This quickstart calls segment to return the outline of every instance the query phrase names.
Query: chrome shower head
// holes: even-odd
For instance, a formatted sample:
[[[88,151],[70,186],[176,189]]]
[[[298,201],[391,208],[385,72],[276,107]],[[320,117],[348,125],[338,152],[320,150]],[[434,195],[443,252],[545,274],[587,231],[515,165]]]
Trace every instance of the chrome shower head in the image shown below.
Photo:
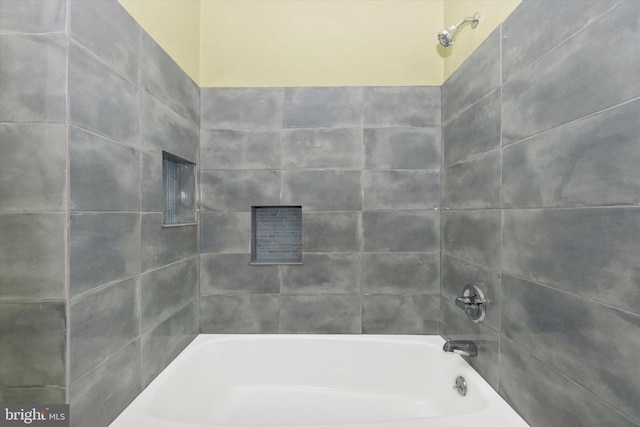
[[[454,25],[446,29],[442,29],[438,34],[438,40],[441,45],[445,47],[447,47],[451,46],[454,42],[453,38],[458,29],[458,27]]]
[[[471,17],[466,17],[464,18],[454,25],[442,30],[438,34],[438,40],[441,45],[445,47],[448,47],[454,44],[454,37],[460,26],[466,22],[471,22],[471,27],[476,28],[478,24],[480,17],[479,11],[477,12]]]

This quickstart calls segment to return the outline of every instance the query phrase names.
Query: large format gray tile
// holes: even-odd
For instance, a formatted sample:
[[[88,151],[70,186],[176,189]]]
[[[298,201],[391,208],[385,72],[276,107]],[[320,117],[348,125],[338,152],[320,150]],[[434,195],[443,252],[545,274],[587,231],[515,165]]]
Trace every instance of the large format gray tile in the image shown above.
[[[555,206],[562,207],[589,205],[623,205],[640,203],[640,169],[637,164],[640,157],[640,101],[635,101],[604,112],[557,128],[515,145],[508,146],[503,155],[503,194],[505,206],[518,208]]]
[[[362,325],[363,333],[374,334],[439,334],[439,329],[440,297],[436,295],[364,295],[362,302]]]
[[[63,212],[59,214],[0,214],[0,298],[25,300],[40,299],[65,299],[65,230],[66,216]]]
[[[437,86],[410,86],[408,87],[367,87],[363,89],[363,126],[368,127],[407,126],[419,127],[440,126],[441,114],[441,88]]]
[[[224,253],[247,254],[251,253],[251,212],[241,212],[239,213],[202,213],[200,216],[200,253]]]
[[[66,20],[66,0],[4,0],[0,2],[0,33],[43,33],[64,32]]]
[[[154,327],[171,316],[180,308],[198,296],[198,266],[197,257],[192,257],[141,275],[141,328],[144,333]]]
[[[305,171],[282,171],[282,203],[289,205],[301,205],[304,211],[359,211],[362,207],[362,200],[359,171],[352,171],[309,170]]]
[[[441,296],[450,302],[454,302],[456,298],[462,295],[465,285],[470,284],[476,284],[484,294],[486,299],[489,301],[486,305],[486,317],[483,322],[496,331],[500,331],[501,307],[501,275],[500,271],[469,263],[447,255],[443,255],[441,269]]]
[[[201,88],[201,129],[280,129],[282,125],[282,110],[284,94],[282,88]]]
[[[141,159],[140,178],[141,185],[140,194],[141,199],[140,206],[141,212],[164,212],[164,201],[165,195],[163,185],[163,157],[161,152],[154,152],[150,153],[142,152],[140,154]]]
[[[640,381],[640,373],[637,369],[637,356],[640,352],[640,341],[633,338],[640,327],[640,316],[636,316],[571,295],[504,274],[503,279],[503,334],[516,344],[552,366],[577,383],[637,421],[640,421],[640,389],[636,386]]]
[[[489,95],[480,100],[442,128],[443,150],[443,165],[448,166],[473,156],[499,147],[501,142],[501,89],[496,89]]]
[[[365,164],[365,168],[372,169],[440,169],[440,159],[441,131],[439,127],[418,128],[404,127],[364,129]]]
[[[363,253],[362,278],[363,294],[392,294],[396,295],[417,294],[438,294],[440,285],[439,280],[440,275],[439,271],[440,257],[439,253]]]
[[[463,111],[500,86],[501,82],[500,49],[500,27],[498,27],[473,53],[442,86],[442,123],[448,123]]]
[[[470,321],[466,314],[461,310],[451,301],[441,297],[441,335],[446,339],[461,340],[471,340],[475,342],[478,348],[478,356],[472,358],[468,357],[464,359],[495,389],[498,387],[499,381],[498,358],[499,360],[499,343],[500,337],[499,333],[490,328],[485,324],[474,323]]]
[[[499,149],[488,153],[448,167],[442,170],[442,203],[445,208],[462,209],[501,208],[501,153]]]
[[[226,295],[237,294],[277,294],[280,290],[280,280],[279,267],[274,265],[249,265],[250,254],[200,254],[200,295],[213,295],[222,294]]]
[[[532,426],[541,427],[573,426],[590,427],[614,426],[625,427],[637,427],[638,425],[613,409],[590,392],[572,381],[549,365],[532,356],[530,352],[503,336],[500,343],[500,357],[499,361],[500,377],[500,393],[511,406]]]
[[[504,271],[591,299],[640,314],[640,295],[637,290],[638,286],[637,268],[640,255],[640,208],[595,208],[591,209],[580,209],[504,211],[502,266]]]
[[[281,179],[279,171],[268,170],[264,171],[222,170],[203,170],[200,175],[201,203],[201,209],[206,212],[250,212],[253,206],[271,206],[280,204],[280,195]]]
[[[138,87],[129,80],[106,66],[89,52],[75,42],[71,42],[69,56],[69,119],[72,124],[118,141],[133,145],[138,145],[140,137],[140,92]]]
[[[149,384],[198,334],[198,320],[199,308],[197,303],[193,301],[178,311],[172,316],[141,337],[142,349],[141,347],[142,369],[142,375],[143,387]]]
[[[75,427],[98,426],[108,426],[120,413],[142,390],[140,341],[136,340],[120,352],[107,360],[105,363],[83,377],[71,383],[69,392],[70,406],[70,426]]]
[[[279,333],[321,333],[325,334],[342,333],[361,333],[361,318],[360,297],[356,295],[304,295],[288,296],[281,296],[280,323]]]
[[[70,134],[70,210],[75,211],[137,211],[140,207],[140,165],[139,152],[132,148],[115,143],[75,127],[71,127]]]
[[[193,163],[198,162],[199,139],[198,128],[166,105],[146,93],[142,97],[141,130],[142,146],[148,150],[158,151],[163,150]]]
[[[640,95],[640,81],[637,77],[640,72],[640,2],[632,0],[622,3],[567,41],[558,49],[554,49],[527,68],[514,76],[503,85],[503,138],[505,142],[515,141],[632,99]],[[616,28],[615,47],[610,37],[612,28]]]
[[[472,210],[468,211],[447,211],[442,213],[442,254],[449,254],[475,264],[496,268],[500,267],[500,238],[501,214],[499,210]]]
[[[424,211],[400,212],[364,212],[362,217],[363,225],[363,250],[367,252],[440,252],[440,215],[433,211]]]
[[[66,336],[67,332],[65,302],[23,302],[17,303],[0,302],[0,363],[0,384],[4,387],[21,387],[64,386],[66,382]]]
[[[361,125],[362,107],[362,87],[311,87],[298,88],[284,88],[283,120],[282,124],[284,128],[339,127],[357,127]]]
[[[66,37],[62,34],[51,34],[47,35],[3,35],[0,39],[0,93],[0,122],[31,122],[64,123],[66,116]]]
[[[72,297],[102,284],[132,276],[140,273],[140,216],[136,213],[92,213],[90,214],[72,214],[70,220],[70,253],[69,292]]]
[[[147,33],[142,31],[141,78],[142,87],[153,96],[169,106],[192,124],[198,126],[200,122],[200,93],[198,87],[190,78],[175,62]]]
[[[346,169],[357,169],[361,167],[362,159],[362,130],[355,128],[349,129],[286,129],[282,131],[282,169],[323,169],[327,168]]]
[[[71,1],[70,6],[70,34],[72,38],[90,50],[113,68],[126,76],[135,83],[139,83],[140,69],[140,53],[141,49],[140,40],[141,28],[132,16],[116,1],[100,1],[96,2],[78,1]]]
[[[141,214],[141,257],[142,273],[155,268],[189,257],[194,256],[198,253],[197,242],[197,226],[162,227],[162,214],[158,213]]]
[[[0,204],[0,211],[4,212],[37,211],[64,211],[66,207],[66,130],[63,124],[0,124],[0,196],[2,200]]]
[[[48,386],[46,387],[20,387],[14,388],[4,387],[0,387],[0,400],[4,405],[13,404],[65,404],[66,400],[66,388],[62,386],[54,387]]]
[[[506,20],[503,25],[503,38],[502,42],[503,56],[503,81],[509,80],[512,75],[534,62],[550,50],[562,43],[586,26],[601,18],[602,14],[622,0],[590,0],[572,1],[554,0],[552,1],[526,1],[521,3]]]
[[[360,249],[360,233],[361,225],[360,214],[356,212],[304,212],[302,222],[302,248],[304,252],[358,252]]]
[[[360,254],[342,254],[333,253],[329,254],[304,254],[304,265],[282,266],[282,293],[297,294],[358,294],[360,289]]]
[[[278,319],[280,307],[279,297],[275,295],[236,295],[232,296],[200,296],[200,333],[278,333]]]
[[[140,286],[138,279],[129,279],[96,291],[85,294],[77,298],[72,299],[70,303],[70,329],[72,333],[70,337],[70,379],[74,381],[93,369],[124,348],[140,334],[140,300],[139,302]]]
[[[440,203],[440,173],[435,171],[404,171],[400,170],[386,171],[365,170],[362,177],[363,197],[363,205],[365,210],[423,210],[437,207]]]
[[[210,130],[202,129],[200,145],[200,169],[279,169],[281,164],[281,151],[280,146],[281,132],[276,130],[236,130],[214,129]]]

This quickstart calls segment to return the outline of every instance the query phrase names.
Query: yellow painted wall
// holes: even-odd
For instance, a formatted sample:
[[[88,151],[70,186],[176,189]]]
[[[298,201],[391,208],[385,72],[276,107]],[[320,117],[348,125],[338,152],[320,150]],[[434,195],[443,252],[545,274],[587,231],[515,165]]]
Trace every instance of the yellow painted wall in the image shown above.
[[[201,87],[257,86],[296,86],[441,85],[516,7],[522,0],[118,0],[137,21]],[[477,10],[481,15],[480,25],[474,30],[467,24],[457,33],[455,45],[445,49],[438,44],[436,35],[440,29],[452,25],[463,17],[473,15]]]
[[[118,0],[123,6],[150,35],[184,70],[196,83],[200,84],[200,54],[199,50],[200,40],[200,0]]]
[[[345,86],[376,85],[439,85],[442,81],[442,60],[437,50],[436,34],[441,25],[443,13],[442,0],[249,0],[202,0],[201,30],[201,86]]]
[[[480,12],[481,18],[478,26],[473,30],[469,24],[465,24],[458,32],[453,46],[439,49],[444,61],[444,83],[455,71],[475,50],[509,15],[521,2],[521,0],[444,0],[444,17],[443,28],[453,25],[464,17],[471,16],[476,12]]]

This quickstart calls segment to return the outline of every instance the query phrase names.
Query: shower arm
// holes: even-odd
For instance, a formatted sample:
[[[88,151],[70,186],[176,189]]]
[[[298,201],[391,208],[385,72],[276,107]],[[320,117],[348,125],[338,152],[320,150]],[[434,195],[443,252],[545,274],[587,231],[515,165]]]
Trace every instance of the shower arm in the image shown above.
[[[472,28],[476,28],[478,24],[480,17],[480,16],[479,12],[477,12],[471,17],[466,17],[462,19],[455,24],[455,27],[458,28],[463,24],[466,22],[471,22],[471,26]]]

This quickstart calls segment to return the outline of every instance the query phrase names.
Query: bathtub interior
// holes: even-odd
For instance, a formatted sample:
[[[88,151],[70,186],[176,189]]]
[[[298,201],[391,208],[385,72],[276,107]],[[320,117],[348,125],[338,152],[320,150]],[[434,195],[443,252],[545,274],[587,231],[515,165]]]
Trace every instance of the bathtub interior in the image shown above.
[[[462,358],[442,352],[442,337],[394,337],[358,336],[356,340],[349,336],[288,336],[284,335],[236,336],[204,336],[197,338],[147,389],[146,412],[155,419],[187,423],[195,425],[230,426],[262,426],[357,425],[475,413],[485,409],[486,399],[479,387],[471,387],[463,398],[452,388],[456,373],[475,374]]]

